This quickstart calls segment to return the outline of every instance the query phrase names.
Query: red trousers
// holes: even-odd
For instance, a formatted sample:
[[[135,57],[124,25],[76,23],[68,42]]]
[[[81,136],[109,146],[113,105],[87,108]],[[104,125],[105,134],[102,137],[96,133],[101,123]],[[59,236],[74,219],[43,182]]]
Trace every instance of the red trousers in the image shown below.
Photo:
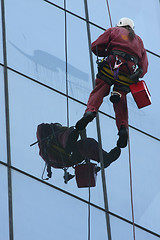
[[[103,98],[108,95],[109,95],[110,90],[110,86],[105,82],[99,78],[97,78],[96,81],[95,87],[91,93],[87,104],[87,108],[85,112],[97,112],[103,101]],[[122,94],[120,101],[121,102],[115,103],[113,105],[115,113],[116,123],[118,130],[119,130],[121,125],[123,125],[128,128],[128,110],[126,97],[126,93],[121,91],[117,91],[121,94]]]

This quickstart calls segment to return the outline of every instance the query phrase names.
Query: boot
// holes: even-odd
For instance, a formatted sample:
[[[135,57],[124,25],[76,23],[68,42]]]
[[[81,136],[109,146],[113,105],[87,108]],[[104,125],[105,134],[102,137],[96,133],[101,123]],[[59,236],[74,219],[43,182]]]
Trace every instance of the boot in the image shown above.
[[[106,168],[113,162],[118,159],[121,153],[121,149],[118,147],[116,147],[113,149],[108,153],[104,151],[103,152],[104,167],[105,168]]]
[[[75,127],[76,127],[77,130],[81,130],[85,129],[88,123],[92,121],[95,117],[96,116],[96,112],[86,112],[82,118],[77,122]]]
[[[128,136],[128,128],[126,128],[123,124],[120,129],[118,134],[119,136],[119,138],[117,142],[117,146],[120,148],[125,148],[127,146]]]
[[[111,94],[110,101],[113,103],[118,103],[120,101],[121,95],[119,92],[115,91],[114,90]]]

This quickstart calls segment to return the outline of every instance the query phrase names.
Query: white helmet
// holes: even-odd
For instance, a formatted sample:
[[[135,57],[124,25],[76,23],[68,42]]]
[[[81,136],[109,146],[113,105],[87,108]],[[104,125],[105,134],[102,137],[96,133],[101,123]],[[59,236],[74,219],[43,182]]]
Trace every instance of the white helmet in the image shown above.
[[[124,17],[125,18],[121,18],[118,23],[117,26],[121,27],[124,26],[130,26],[134,31],[134,23],[132,19]]]

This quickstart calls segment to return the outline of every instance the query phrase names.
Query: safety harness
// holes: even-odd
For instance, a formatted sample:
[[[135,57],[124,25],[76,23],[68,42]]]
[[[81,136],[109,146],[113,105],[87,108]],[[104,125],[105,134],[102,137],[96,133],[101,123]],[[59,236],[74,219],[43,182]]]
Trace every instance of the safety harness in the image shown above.
[[[131,75],[131,71],[128,65],[128,64],[129,61],[134,62],[133,63],[132,67],[134,72],[138,67],[138,59],[135,57],[129,54],[122,51],[116,50],[113,51],[111,51],[110,54],[101,60],[97,59],[98,67],[98,72],[97,77],[98,77],[107,82],[110,86],[115,83],[121,84],[128,87],[131,84],[135,83],[134,79],[129,77],[133,75]],[[122,66],[124,66],[127,68],[128,74],[125,73],[121,71]]]

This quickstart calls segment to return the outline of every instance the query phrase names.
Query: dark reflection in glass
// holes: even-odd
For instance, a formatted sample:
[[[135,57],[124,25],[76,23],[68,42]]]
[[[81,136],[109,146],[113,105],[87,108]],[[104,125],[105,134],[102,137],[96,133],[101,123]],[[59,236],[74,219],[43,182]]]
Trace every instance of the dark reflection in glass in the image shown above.
[[[41,50],[36,50],[34,51],[34,55],[32,56],[26,53],[14,44],[10,42],[11,45],[19,52],[26,57],[32,61],[37,65],[40,65],[45,68],[54,72],[58,72],[59,69],[63,71],[64,72],[66,72],[66,62],[57,57],[46,52]],[[88,74],[84,72],[70,64],[68,64],[69,74],[73,76],[81,79],[84,81],[88,81],[89,76],[88,75]]]
[[[90,159],[94,160],[99,163],[100,162],[99,155],[99,149],[98,142],[92,138],[87,138],[85,132],[86,131],[81,132],[81,138],[82,139],[78,140],[80,133],[78,130],[73,127],[67,128],[69,127],[64,127],[58,123],[45,124],[43,123],[37,126],[37,137],[38,141],[37,142],[40,150],[39,153],[40,155],[46,163],[47,166],[48,178],[51,178],[52,174],[51,171],[51,167],[63,169],[67,167],[75,166],[80,163],[84,160],[86,160],[85,164],[88,164]],[[108,153],[104,150],[103,151],[104,167],[106,168],[114,161],[119,157],[121,152],[120,148],[116,147]],[[101,169],[96,167],[95,174]],[[68,177],[72,178],[75,176],[70,176]]]

